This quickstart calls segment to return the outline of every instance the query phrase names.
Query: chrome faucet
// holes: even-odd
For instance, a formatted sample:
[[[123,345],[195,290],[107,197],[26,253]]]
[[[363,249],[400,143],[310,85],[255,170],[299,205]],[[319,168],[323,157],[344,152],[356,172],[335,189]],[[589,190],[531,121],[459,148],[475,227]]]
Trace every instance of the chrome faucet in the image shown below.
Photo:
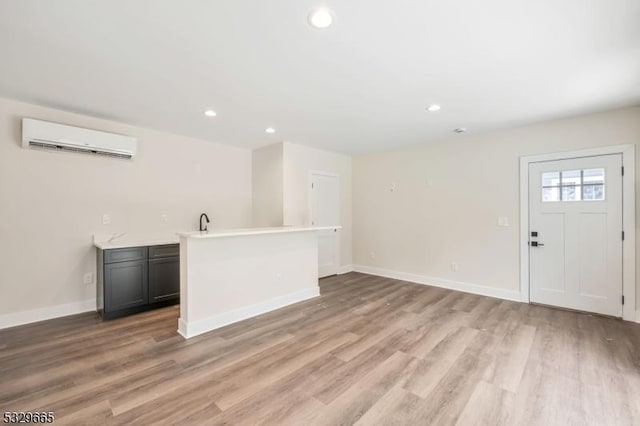
[[[209,229],[207,229],[207,224],[211,223],[206,213],[202,213],[200,216],[200,232],[205,232]],[[206,222],[203,226],[203,217],[206,221]]]

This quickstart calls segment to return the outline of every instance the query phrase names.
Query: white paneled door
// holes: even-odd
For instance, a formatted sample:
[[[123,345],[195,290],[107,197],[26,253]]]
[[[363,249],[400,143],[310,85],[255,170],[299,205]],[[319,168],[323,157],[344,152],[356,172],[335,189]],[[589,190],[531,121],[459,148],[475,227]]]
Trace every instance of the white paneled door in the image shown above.
[[[598,156],[534,163],[529,165],[529,225],[530,298],[532,302],[620,317],[622,316],[622,178],[622,158],[620,154]]]
[[[311,220],[313,226],[340,226],[339,192],[339,180],[337,175],[318,173],[312,173],[311,194]],[[319,278],[337,274],[339,269],[339,233],[337,228],[329,230],[319,231],[318,243],[319,267]]]

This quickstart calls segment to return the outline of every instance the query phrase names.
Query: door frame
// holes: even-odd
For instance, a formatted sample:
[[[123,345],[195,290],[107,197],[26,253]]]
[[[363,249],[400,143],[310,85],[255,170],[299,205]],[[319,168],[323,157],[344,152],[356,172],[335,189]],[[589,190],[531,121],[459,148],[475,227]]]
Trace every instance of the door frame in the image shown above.
[[[530,303],[529,233],[529,165],[532,163],[616,154],[622,154],[622,164],[624,168],[624,177],[622,183],[622,200],[623,228],[625,236],[623,243],[622,266],[623,293],[625,301],[623,307],[623,319],[629,321],[637,321],[636,314],[636,281],[635,232],[636,225],[635,218],[635,145],[629,144],[544,154],[520,157],[520,276],[521,302]]]

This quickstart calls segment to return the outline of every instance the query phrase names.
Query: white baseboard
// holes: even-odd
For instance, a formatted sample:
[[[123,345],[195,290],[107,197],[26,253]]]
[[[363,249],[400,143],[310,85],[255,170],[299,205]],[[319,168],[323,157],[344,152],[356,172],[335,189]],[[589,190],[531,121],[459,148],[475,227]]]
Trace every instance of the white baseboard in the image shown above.
[[[187,322],[180,318],[178,322],[178,333],[185,338],[190,338],[236,322],[256,316],[299,302],[320,296],[319,287],[304,290],[270,299],[256,304],[237,309],[197,321]]]
[[[83,301],[70,303],[32,310],[12,313],[0,315],[0,329],[12,327],[71,315],[92,311],[96,311],[96,299],[90,299]]]
[[[354,265],[350,264],[346,265],[341,265],[338,270],[338,275],[349,273],[354,271]]]
[[[354,265],[353,270],[357,272],[417,283],[427,285],[449,289],[463,292],[492,297],[513,301],[521,302],[521,295],[519,291],[496,288],[474,284],[449,280],[421,275],[361,265]]]
[[[640,310],[637,310],[636,313],[636,322],[639,323],[640,323]]]

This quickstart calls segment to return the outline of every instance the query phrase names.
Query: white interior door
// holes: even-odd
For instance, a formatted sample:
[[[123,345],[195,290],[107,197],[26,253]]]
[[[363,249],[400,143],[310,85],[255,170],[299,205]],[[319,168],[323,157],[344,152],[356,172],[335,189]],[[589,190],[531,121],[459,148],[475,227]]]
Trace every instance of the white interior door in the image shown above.
[[[534,163],[530,164],[529,177],[529,217],[530,300],[533,302],[620,317],[622,312],[622,155],[616,154],[600,156]]]
[[[339,181],[338,176],[326,174],[312,173],[311,196],[311,220],[313,226],[340,226],[339,194]],[[319,256],[319,277],[324,277],[337,274],[339,267],[339,233],[337,229],[330,229],[332,230],[320,231],[318,237],[319,243],[318,250]]]

